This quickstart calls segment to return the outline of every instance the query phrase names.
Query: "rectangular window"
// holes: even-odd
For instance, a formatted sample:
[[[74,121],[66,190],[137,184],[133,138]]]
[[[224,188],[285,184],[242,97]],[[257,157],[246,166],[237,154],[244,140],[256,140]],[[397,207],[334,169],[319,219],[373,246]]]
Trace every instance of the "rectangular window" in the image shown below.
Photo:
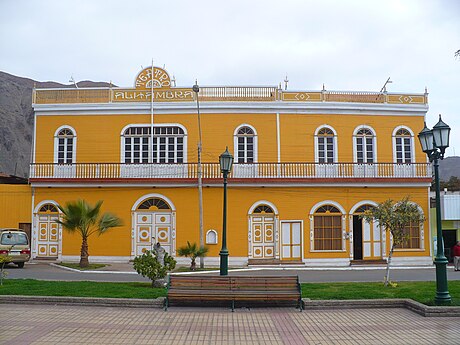
[[[420,249],[420,226],[417,224],[410,224],[404,228],[404,233],[406,237],[406,238],[402,244],[396,246],[395,248],[404,249]]]
[[[342,250],[342,237],[341,220],[341,216],[322,216],[314,215],[314,249],[327,251],[328,250]]]

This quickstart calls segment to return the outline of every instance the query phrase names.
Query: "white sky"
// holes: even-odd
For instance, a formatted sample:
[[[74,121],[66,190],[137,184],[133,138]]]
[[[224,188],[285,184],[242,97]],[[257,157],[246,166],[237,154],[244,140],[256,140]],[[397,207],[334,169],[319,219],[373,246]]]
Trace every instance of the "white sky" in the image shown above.
[[[76,80],[111,81],[120,86],[132,86],[140,68],[150,66],[152,57],[156,66],[165,66],[170,75],[176,76],[178,86],[192,86],[196,77],[200,85],[277,85],[288,75],[290,89],[319,90],[324,82],[327,90],[378,91],[389,76],[394,82],[387,87],[389,92],[422,92],[428,87],[430,108],[427,118],[428,126],[432,127],[437,121],[437,114],[442,113],[444,121],[452,127],[451,146],[447,155],[460,155],[460,73],[460,59],[454,59],[454,52],[460,49],[460,0],[303,0],[221,1],[151,0],[111,1],[95,0],[0,0],[0,71],[41,81],[55,81],[68,84],[71,74]]]

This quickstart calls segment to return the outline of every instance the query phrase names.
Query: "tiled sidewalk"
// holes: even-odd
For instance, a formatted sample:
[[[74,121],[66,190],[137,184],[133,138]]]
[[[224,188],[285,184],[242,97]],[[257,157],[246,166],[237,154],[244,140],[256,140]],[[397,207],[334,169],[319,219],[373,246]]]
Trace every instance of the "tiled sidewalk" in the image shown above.
[[[293,308],[261,309],[236,309],[234,313],[224,308],[170,308],[167,312],[157,309],[48,306],[42,305],[25,306],[2,304],[0,308],[0,344],[18,345],[33,344],[155,344],[167,345],[172,344],[242,344],[380,344],[459,344],[459,319],[446,317],[426,318],[405,309],[359,309],[337,310],[307,310],[302,313]]]

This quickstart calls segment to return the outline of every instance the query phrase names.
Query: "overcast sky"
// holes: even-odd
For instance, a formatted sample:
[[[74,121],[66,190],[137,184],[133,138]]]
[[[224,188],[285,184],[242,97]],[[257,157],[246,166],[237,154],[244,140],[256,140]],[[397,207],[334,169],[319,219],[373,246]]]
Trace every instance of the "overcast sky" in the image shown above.
[[[430,108],[427,118],[429,128],[436,124],[439,112],[454,131],[448,155],[460,154],[460,59],[454,59],[454,52],[460,49],[460,0],[365,0],[243,1],[237,0],[183,1],[165,0],[161,1],[33,0],[0,0],[0,71],[41,81],[55,81],[68,84],[71,74],[76,80],[111,81],[120,86],[133,86],[135,76],[142,67],[150,66],[152,57],[156,66],[165,66],[170,75],[175,75],[178,86],[192,86],[196,77],[200,85],[277,85],[288,75],[290,89],[319,90],[324,82],[327,90],[379,91],[389,76],[393,82],[388,87],[389,92],[422,92],[428,87]]]

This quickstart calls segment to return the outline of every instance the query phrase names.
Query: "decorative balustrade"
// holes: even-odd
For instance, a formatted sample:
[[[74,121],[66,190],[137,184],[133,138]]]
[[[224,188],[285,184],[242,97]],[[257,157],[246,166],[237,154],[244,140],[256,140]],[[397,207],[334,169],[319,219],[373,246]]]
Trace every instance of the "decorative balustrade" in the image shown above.
[[[330,163],[326,164],[312,163],[256,163],[252,164],[234,164],[230,177],[234,179],[324,179],[328,180],[343,179],[392,179],[396,178],[413,179],[426,179],[432,177],[431,165],[427,163],[417,163],[407,164],[385,163],[366,164],[354,163]],[[41,179],[74,180],[118,180],[122,179],[131,180],[135,179],[139,180],[158,179],[163,180],[186,179],[198,179],[198,163],[172,164],[133,164],[111,163],[86,163],[66,164],[36,163],[31,165],[30,174],[30,180],[40,181]],[[202,163],[202,175],[204,179],[217,179],[221,178],[219,163]]]
[[[218,86],[214,87],[200,87],[199,100],[205,102],[231,101],[250,102],[269,102],[273,101],[306,102],[336,102],[369,103],[416,104],[427,104],[427,94],[396,94],[372,92],[326,91],[286,91],[273,87],[235,87]],[[92,103],[133,102],[151,102],[151,90],[145,89],[130,89],[114,87],[113,88],[101,87],[102,88],[33,89],[33,104],[69,104]],[[161,88],[154,90],[154,102],[193,102],[195,95],[191,88]]]

